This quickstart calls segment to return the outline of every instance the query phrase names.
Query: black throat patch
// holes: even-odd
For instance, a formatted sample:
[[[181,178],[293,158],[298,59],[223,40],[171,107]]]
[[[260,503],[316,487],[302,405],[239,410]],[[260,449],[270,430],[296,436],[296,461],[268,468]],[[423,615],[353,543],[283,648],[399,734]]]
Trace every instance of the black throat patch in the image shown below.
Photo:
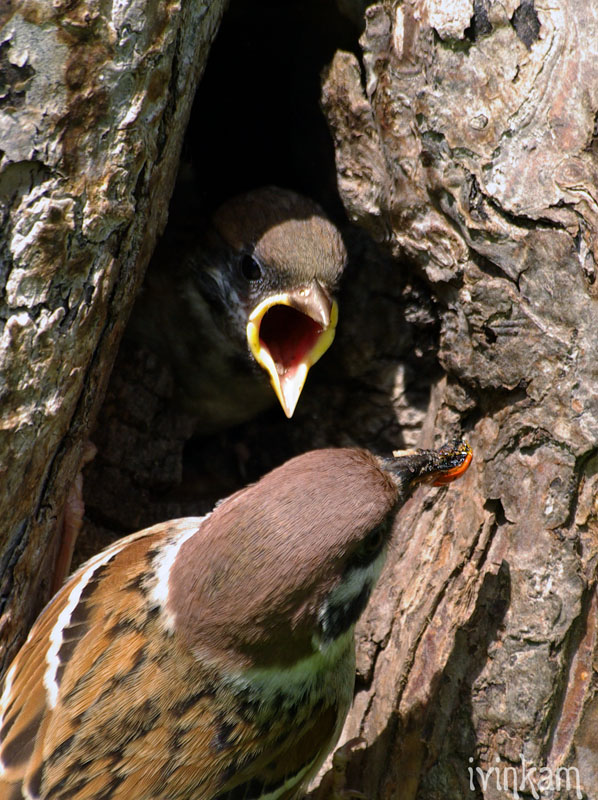
[[[321,619],[321,625],[324,642],[330,643],[346,632],[355,624],[365,609],[370,597],[373,587],[373,581],[366,581],[358,595],[353,596],[342,603],[335,603],[328,601]]]

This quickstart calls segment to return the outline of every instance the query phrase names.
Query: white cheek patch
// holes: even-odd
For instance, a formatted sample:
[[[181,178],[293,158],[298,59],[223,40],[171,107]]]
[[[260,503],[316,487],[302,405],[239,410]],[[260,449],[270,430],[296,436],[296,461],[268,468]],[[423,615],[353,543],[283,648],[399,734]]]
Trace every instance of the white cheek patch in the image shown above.
[[[82,593],[96,572],[115,557],[125,545],[125,543],[119,543],[92,559],[84,570],[75,580],[70,592],[65,606],[59,615],[50,633],[49,640],[49,645],[46,655],[47,668],[43,680],[47,695],[48,708],[53,709],[56,705],[58,700],[60,685],[58,674],[62,664],[59,654],[63,641],[63,631],[69,626],[74,610],[78,606]]]

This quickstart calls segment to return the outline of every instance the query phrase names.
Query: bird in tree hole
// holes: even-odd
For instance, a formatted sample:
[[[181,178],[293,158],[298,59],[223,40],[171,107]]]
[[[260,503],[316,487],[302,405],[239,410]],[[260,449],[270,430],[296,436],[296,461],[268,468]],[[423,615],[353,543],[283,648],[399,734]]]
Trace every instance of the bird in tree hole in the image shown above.
[[[208,225],[199,231],[191,216],[188,225],[179,227],[171,238],[167,235],[158,246],[129,325],[128,334],[157,353],[172,370],[175,381],[176,402],[181,409],[195,417],[197,433],[210,433],[247,421],[277,400],[288,418],[293,415],[309,371],[333,342],[339,311],[335,294],[347,257],[341,234],[315,202],[291,191],[274,187],[263,187],[232,198],[215,211]]]

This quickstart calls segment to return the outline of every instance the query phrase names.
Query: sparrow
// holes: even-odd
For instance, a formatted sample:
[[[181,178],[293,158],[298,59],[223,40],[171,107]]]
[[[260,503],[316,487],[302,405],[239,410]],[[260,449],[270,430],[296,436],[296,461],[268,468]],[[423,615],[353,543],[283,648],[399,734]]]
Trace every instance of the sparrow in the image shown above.
[[[297,797],[337,741],[352,700],[355,668],[354,627],[367,603],[382,567],[396,512],[420,481],[447,483],[462,474],[471,460],[471,449],[463,443],[438,450],[405,451],[395,458],[381,459],[361,449],[321,449],[297,456],[217,505],[209,516],[164,522],[124,538],[93,557],[74,574],[44,609],[7,673],[0,703],[0,799],[89,800],[290,800]]]
[[[154,352],[172,368],[178,408],[197,417],[197,433],[210,433],[246,421],[268,407],[277,397],[287,418],[292,416],[311,366],[326,352],[334,338],[339,309],[334,294],[347,258],[341,234],[315,202],[286,189],[263,187],[230,199],[215,211],[209,224],[202,229],[192,208],[175,215],[179,221],[160,243],[129,324],[128,335]]]

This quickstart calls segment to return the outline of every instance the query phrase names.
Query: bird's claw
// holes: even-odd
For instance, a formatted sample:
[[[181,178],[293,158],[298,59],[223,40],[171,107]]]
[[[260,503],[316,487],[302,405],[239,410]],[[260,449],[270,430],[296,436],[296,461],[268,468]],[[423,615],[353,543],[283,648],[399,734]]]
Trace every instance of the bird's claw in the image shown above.
[[[61,587],[69,573],[75,545],[83,524],[85,509],[83,498],[83,477],[82,470],[95,456],[98,448],[88,439],[83,445],[78,472],[71,486],[67,497],[61,522],[61,537],[59,550],[54,568],[52,591],[56,592]]]
[[[355,737],[349,740],[335,751],[332,760],[332,774],[333,772],[331,791],[327,800],[368,800],[367,796],[361,792],[346,787],[346,768],[352,756],[356,749],[367,746],[367,741],[362,737]]]

